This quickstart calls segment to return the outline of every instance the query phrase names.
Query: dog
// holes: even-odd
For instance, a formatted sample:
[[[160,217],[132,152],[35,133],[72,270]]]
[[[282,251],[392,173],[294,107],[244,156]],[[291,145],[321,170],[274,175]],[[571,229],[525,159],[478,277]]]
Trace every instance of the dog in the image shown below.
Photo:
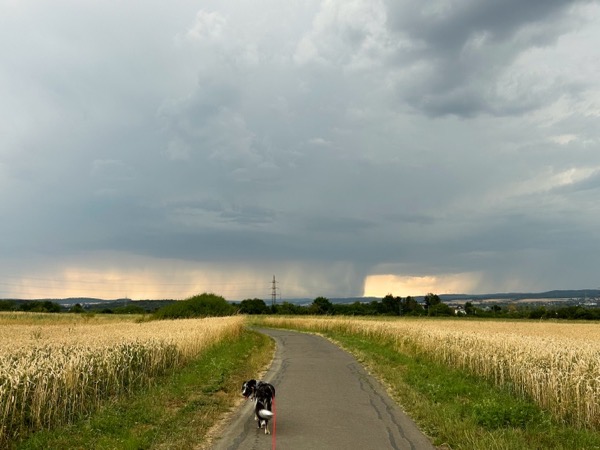
[[[242,383],[242,395],[247,399],[252,399],[255,403],[255,420],[257,420],[259,429],[264,426],[265,430],[265,434],[270,434],[269,427],[268,428],[269,421],[273,416],[272,409],[273,401],[275,397],[275,389],[273,385],[262,381],[257,381],[252,379]]]

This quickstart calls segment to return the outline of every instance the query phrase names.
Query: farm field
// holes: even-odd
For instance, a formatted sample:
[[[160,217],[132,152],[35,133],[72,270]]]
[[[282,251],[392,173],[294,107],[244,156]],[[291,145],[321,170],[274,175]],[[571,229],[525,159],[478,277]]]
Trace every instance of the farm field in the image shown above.
[[[236,317],[158,321],[142,321],[130,316],[97,316],[0,313],[0,447],[4,448],[7,444],[38,430],[50,429],[72,421],[91,412],[108,399],[115,398],[150,385],[155,377],[182,367],[212,345],[226,339],[236,339],[244,330],[244,318]]]
[[[133,448],[187,448],[199,441],[199,422],[205,430],[225,410],[238,395],[239,380],[254,373],[268,361],[270,349],[262,340],[258,351],[247,346],[259,336],[245,331],[248,322],[271,327],[291,328],[324,333],[352,351],[388,385],[404,396],[399,401],[441,448],[466,449],[513,449],[536,448],[577,449],[600,448],[599,390],[600,376],[600,327],[595,323],[389,318],[291,317],[256,316],[149,321],[133,316],[15,313],[4,313],[0,317],[0,448],[69,448],[71,442],[77,448],[118,448],[126,437],[118,435],[111,439],[112,428],[94,424],[95,411],[124,398],[128,408],[132,394],[140,393],[137,411],[131,417],[102,419],[112,423],[129,424]],[[145,392],[164,374],[181,374],[185,380],[205,370],[209,371],[194,385],[174,387],[175,395],[160,402],[155,392],[150,400]],[[45,439],[54,430],[58,431],[42,444],[12,445],[28,435]],[[247,343],[237,351],[229,343],[240,341],[240,335]],[[511,395],[488,392],[494,384]],[[157,411],[144,422],[142,416],[154,406]],[[178,418],[182,411],[195,415],[193,419]],[[475,423],[473,428],[461,428],[464,421]],[[248,355],[260,356],[260,361],[250,361]],[[80,423],[73,428],[60,428],[71,423]],[[530,406],[529,400],[539,406],[539,411]],[[174,438],[177,432],[185,433],[184,437]],[[478,378],[490,384],[478,385]],[[410,410],[416,404],[421,410]]]
[[[390,347],[399,355],[411,355],[412,360],[425,358],[438,364],[477,377],[512,393],[515,397],[531,401],[550,414],[556,424],[589,433],[598,442],[600,423],[600,327],[592,323],[564,323],[520,321],[483,321],[436,319],[363,319],[330,317],[286,318],[269,317],[259,320],[265,326],[292,328],[323,333],[336,339],[343,335],[358,348],[365,342],[376,343]],[[500,413],[494,410],[493,428],[506,428],[526,426],[527,417],[514,420],[511,414],[517,414],[508,410]],[[456,394],[455,402],[469,403],[462,394]],[[484,415],[489,413],[480,405],[472,405],[472,410],[479,408]],[[364,350],[365,354],[378,352],[374,347]],[[396,372],[403,371],[399,363]]]

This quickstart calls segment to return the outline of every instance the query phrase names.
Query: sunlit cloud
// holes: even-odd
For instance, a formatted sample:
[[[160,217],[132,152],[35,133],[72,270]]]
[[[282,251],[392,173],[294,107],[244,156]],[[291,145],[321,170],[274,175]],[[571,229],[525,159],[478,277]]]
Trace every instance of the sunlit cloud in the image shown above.
[[[98,252],[87,258],[67,261],[58,265],[43,264],[29,270],[27,275],[10,276],[10,272],[4,272],[0,286],[0,298],[42,298],[87,297],[108,299],[121,298],[144,299],[182,299],[202,292],[212,292],[231,300],[257,297],[261,298],[269,296],[269,281],[268,277],[242,267],[229,266],[226,270],[222,265],[196,263],[182,260],[144,257],[112,252]]]
[[[476,285],[480,275],[473,273],[461,273],[463,274],[439,275],[413,276],[406,276],[389,274],[377,275],[371,275],[366,278],[364,285],[364,296],[371,297],[382,297],[389,294],[397,296],[416,296],[425,295],[429,293],[442,294],[465,293],[471,292]]]
[[[550,141],[560,145],[568,145],[568,144],[577,140],[577,136],[573,134],[561,134],[563,135],[558,135],[550,137]]]

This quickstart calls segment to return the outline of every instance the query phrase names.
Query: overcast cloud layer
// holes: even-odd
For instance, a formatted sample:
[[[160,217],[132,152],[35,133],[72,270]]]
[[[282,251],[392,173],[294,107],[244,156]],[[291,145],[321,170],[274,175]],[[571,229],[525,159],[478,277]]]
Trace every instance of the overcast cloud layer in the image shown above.
[[[270,280],[276,274],[282,298],[301,296],[419,295],[431,291],[477,293],[599,287],[600,257],[600,3],[595,1],[507,0],[386,1],[382,0],[262,1],[58,1],[0,0],[0,297],[127,296],[135,298],[178,298],[209,290],[233,299],[270,296]]]

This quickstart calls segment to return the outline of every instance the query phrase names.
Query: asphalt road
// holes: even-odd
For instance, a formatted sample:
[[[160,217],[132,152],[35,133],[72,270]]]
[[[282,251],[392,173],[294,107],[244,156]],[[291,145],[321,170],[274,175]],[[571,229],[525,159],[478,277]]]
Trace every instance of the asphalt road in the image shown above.
[[[275,404],[276,418],[274,438],[258,429],[253,417],[253,405],[249,400],[236,412],[220,437],[213,444],[212,450],[229,450],[270,449],[274,447],[283,450],[316,450],[320,449],[367,450],[399,449],[430,450],[435,448],[387,394],[379,382],[369,375],[354,357],[321,337],[313,335],[284,330],[265,329],[260,331],[273,337],[278,345],[273,364],[263,379],[272,383],[277,391]]]

